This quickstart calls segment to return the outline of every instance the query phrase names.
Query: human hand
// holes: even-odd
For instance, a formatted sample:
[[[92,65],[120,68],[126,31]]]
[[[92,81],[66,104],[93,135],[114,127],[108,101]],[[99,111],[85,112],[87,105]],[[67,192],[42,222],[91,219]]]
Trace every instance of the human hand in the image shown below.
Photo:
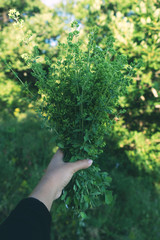
[[[44,203],[50,211],[50,209],[53,201],[60,197],[62,191],[72,178],[73,174],[82,169],[85,169],[91,166],[93,161],[88,159],[82,160],[77,161],[72,163],[63,161],[63,152],[59,149],[55,154],[52,159],[47,168],[45,174],[38,185],[37,186],[30,196],[30,197],[34,197],[38,199]]]
[[[52,159],[46,171],[47,177],[49,177],[52,181],[53,187],[55,191],[55,199],[59,198],[64,188],[70,181],[73,175],[73,174],[82,169],[86,169],[87,168],[91,165],[93,161],[88,159],[89,160],[80,160],[72,163],[66,162],[63,161],[63,152],[59,149],[55,154]]]

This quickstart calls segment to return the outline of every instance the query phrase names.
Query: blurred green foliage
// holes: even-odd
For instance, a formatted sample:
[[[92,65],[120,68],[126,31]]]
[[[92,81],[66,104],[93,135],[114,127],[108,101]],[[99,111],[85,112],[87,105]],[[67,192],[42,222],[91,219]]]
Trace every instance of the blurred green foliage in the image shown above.
[[[62,42],[66,37],[64,30],[69,29],[68,20],[74,15],[75,19],[81,23],[81,39],[86,45],[86,36],[91,26],[100,26],[100,31],[96,41],[103,50],[108,36],[113,36],[116,40],[114,44],[116,50],[128,56],[128,60],[131,64],[135,60],[142,58],[144,63],[143,69],[137,71],[137,75],[134,79],[127,96],[120,99],[120,109],[125,108],[127,112],[117,119],[111,135],[105,139],[107,145],[104,149],[104,153],[100,156],[101,160],[101,169],[108,172],[112,178],[111,188],[114,194],[114,200],[110,206],[105,205],[87,211],[87,218],[83,221],[73,217],[69,208],[57,211],[59,200],[55,201],[52,210],[53,221],[52,230],[52,239],[91,239],[104,240],[108,239],[115,240],[160,240],[159,228],[160,224],[160,151],[159,118],[160,107],[159,94],[160,73],[159,69],[160,63],[160,9],[158,0],[149,0],[143,1],[131,0],[83,0],[75,2],[70,0],[66,5],[61,4],[56,9],[49,9],[38,0],[34,1],[26,0],[24,1],[3,1],[0,5],[0,44],[1,48],[0,55],[0,156],[0,179],[1,183],[0,190],[0,221],[2,221],[22,198],[27,196],[39,180],[55,149],[53,134],[45,128],[41,128],[42,123],[35,112],[32,98],[28,99],[21,84],[7,66],[4,61],[12,65],[13,69],[24,83],[28,82],[32,91],[37,94],[37,90],[34,86],[35,81],[25,63],[21,57],[22,53],[31,51],[27,45],[21,43],[19,48],[15,43],[18,35],[7,15],[9,9],[15,8],[22,13],[22,18],[26,19],[25,31],[29,34],[29,29],[36,33],[32,40],[34,44],[38,45],[42,60],[47,56],[51,58],[53,62],[60,55],[55,41],[59,38]]]

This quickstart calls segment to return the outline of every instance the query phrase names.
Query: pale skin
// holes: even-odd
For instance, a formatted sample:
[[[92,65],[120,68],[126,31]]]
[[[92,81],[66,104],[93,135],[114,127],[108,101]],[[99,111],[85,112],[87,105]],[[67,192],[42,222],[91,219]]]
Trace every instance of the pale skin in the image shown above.
[[[80,160],[72,163],[63,161],[63,152],[59,149],[55,154],[51,160],[48,166],[44,175],[38,184],[33,191],[29,196],[37,199],[43,203],[48,209],[50,211],[53,201],[59,198],[61,195],[64,188],[70,181],[73,175],[73,174],[82,169],[85,169],[91,166],[93,161],[89,159]]]

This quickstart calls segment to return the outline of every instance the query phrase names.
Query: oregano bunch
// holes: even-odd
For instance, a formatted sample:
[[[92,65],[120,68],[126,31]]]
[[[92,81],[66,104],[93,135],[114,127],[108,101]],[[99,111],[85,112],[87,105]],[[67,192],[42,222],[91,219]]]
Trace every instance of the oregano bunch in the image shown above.
[[[99,155],[102,153],[106,144],[105,140],[105,136],[110,133],[114,121],[114,117],[118,115],[117,109],[119,97],[125,94],[128,86],[131,82],[131,79],[135,72],[134,67],[128,64],[126,56],[117,54],[113,47],[114,39],[109,37],[104,50],[96,43],[99,29],[96,27],[91,29],[88,38],[88,42],[86,46],[79,37],[78,24],[75,20],[71,25],[71,30],[65,43],[58,43],[59,55],[56,62],[53,63],[49,58],[45,57],[45,63],[39,62],[40,54],[37,46],[34,47],[32,54],[24,53],[23,57],[32,70],[32,74],[36,79],[36,85],[42,101],[38,111],[44,116],[53,132],[57,144],[65,154],[65,161],[74,161],[81,159],[89,158],[94,160],[93,166],[86,170],[77,173],[63,192],[61,199],[65,204],[66,207],[74,210],[74,212],[78,212],[82,218],[86,217],[84,210],[95,207],[105,203],[108,204],[112,201],[112,194],[108,189],[110,185],[111,179],[106,172],[101,172],[99,167],[100,163]],[[16,13],[9,15],[18,22]]]
[[[105,145],[104,136],[109,133],[116,114],[116,107],[118,103],[118,98],[126,92],[126,89],[131,80],[130,76],[133,72],[133,68],[127,66],[127,58],[122,55],[115,55],[115,51],[113,48],[113,38],[108,39],[105,50],[103,50],[97,45],[95,40],[97,35],[98,29],[95,28],[91,30],[86,52],[81,48],[82,42],[77,40],[77,42],[73,43],[73,39],[78,37],[79,31],[74,30],[68,34],[67,43],[59,43],[60,56],[57,58],[57,62],[53,64],[46,56],[45,61],[48,71],[45,70],[42,64],[37,61],[40,55],[37,47],[34,48],[33,55],[28,57],[27,61],[33,71],[32,75],[37,79],[36,85],[39,90],[39,94],[43,95],[43,103],[41,106],[41,111],[47,115],[50,125],[57,135],[57,143],[66,153],[74,157],[71,159],[86,157],[97,158]],[[128,73],[124,76],[124,71]],[[72,28],[76,25],[72,24]],[[114,60],[110,59],[114,56]]]

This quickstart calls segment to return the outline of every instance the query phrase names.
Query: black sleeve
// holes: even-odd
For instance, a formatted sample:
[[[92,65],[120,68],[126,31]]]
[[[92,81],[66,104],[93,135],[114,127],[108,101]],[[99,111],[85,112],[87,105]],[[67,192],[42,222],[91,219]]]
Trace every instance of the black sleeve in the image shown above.
[[[7,219],[0,225],[0,239],[3,240],[49,240],[50,238],[50,234],[51,216],[47,208],[43,203],[38,200],[34,198],[25,198],[27,199],[23,199],[11,213]]]

